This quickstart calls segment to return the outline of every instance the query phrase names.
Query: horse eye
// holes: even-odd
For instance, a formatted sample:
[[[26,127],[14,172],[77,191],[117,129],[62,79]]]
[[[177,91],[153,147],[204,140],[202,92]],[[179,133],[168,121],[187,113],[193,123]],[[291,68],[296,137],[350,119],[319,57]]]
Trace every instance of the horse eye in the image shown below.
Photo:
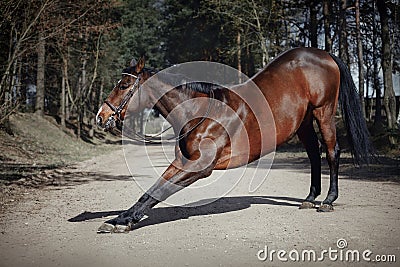
[[[120,84],[119,88],[120,90],[124,90],[128,88],[129,86],[129,84],[127,83],[122,83],[124,84]]]

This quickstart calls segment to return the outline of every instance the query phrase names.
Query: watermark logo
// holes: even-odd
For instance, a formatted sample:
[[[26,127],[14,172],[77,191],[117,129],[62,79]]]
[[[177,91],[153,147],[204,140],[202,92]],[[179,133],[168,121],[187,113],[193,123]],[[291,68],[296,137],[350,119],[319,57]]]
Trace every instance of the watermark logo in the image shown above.
[[[336,261],[345,262],[378,262],[382,263],[384,262],[391,263],[396,262],[396,255],[392,254],[375,254],[369,249],[361,250],[348,248],[348,244],[346,239],[341,238],[336,241],[336,247],[330,247],[327,249],[323,249],[319,251],[311,249],[305,249],[301,250],[297,249],[293,249],[289,251],[281,249],[270,249],[267,245],[262,249],[257,252],[257,258],[261,261],[271,261],[269,262],[277,261],[286,262],[290,261],[295,262],[318,262],[329,261],[338,262]]]
[[[347,247],[348,245],[346,240],[344,239],[338,239],[336,245],[337,243],[337,247],[340,249],[348,248]]]

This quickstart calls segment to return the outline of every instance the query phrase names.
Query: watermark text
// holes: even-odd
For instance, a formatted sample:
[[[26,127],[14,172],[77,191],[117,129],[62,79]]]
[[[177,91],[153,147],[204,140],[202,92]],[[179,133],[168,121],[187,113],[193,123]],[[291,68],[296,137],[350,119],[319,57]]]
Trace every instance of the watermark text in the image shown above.
[[[319,251],[311,249],[305,249],[301,250],[297,249],[293,249],[289,251],[281,249],[270,249],[267,245],[262,249],[257,252],[257,258],[261,261],[278,261],[285,262],[289,261],[298,262],[315,262],[330,261],[353,262],[385,262],[389,263],[396,262],[396,255],[392,254],[374,254],[370,249],[360,250],[347,248],[348,245],[346,239],[338,239],[335,248],[330,247],[327,249],[323,249]]]

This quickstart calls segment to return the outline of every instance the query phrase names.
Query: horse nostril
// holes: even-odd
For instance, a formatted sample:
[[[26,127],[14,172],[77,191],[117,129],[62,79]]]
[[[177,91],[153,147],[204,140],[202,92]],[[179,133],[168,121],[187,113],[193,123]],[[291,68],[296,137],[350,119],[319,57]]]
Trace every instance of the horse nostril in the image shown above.
[[[98,126],[102,126],[102,117],[98,116],[97,119],[97,124]]]

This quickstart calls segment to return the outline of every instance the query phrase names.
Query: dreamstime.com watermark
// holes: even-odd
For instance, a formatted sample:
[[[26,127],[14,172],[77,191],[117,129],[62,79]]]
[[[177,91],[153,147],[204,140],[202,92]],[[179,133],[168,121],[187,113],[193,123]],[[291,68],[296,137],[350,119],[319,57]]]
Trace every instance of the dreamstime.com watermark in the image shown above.
[[[356,262],[369,262],[392,263],[396,262],[396,255],[392,254],[375,254],[369,249],[364,250],[348,249],[348,245],[346,239],[338,239],[335,248],[329,247],[328,249],[324,249],[320,251],[309,249],[300,250],[298,249],[293,249],[289,251],[280,249],[281,250],[269,249],[267,245],[262,249],[258,251],[257,256],[258,260],[263,261],[271,261],[269,262],[277,261],[286,262],[290,261],[295,262],[321,262],[325,261]]]

